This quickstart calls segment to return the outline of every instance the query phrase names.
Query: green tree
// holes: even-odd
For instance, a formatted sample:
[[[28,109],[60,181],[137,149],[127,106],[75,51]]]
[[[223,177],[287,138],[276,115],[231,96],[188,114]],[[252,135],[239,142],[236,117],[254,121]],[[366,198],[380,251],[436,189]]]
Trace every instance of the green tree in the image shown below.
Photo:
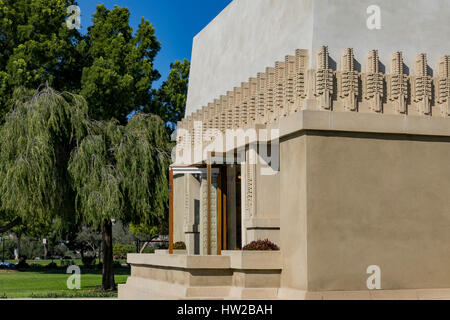
[[[184,119],[189,79],[190,63],[188,60],[184,59],[182,62],[178,60],[171,64],[171,70],[166,81],[163,82],[161,88],[152,90],[152,97],[149,103],[144,108],[144,112],[149,113],[157,114],[166,122],[169,129],[173,130],[178,122]]]
[[[7,231],[21,223],[51,226],[57,217],[66,224],[82,217],[75,215],[84,211],[74,209],[75,191],[69,183],[67,167],[71,152],[91,128],[99,129],[88,120],[88,115],[98,120],[125,125],[130,112],[141,109],[151,99],[150,90],[153,81],[160,77],[153,65],[153,60],[160,48],[160,44],[156,39],[152,25],[143,19],[135,33],[129,25],[129,12],[127,8],[106,9],[104,5],[98,6],[93,18],[93,24],[86,35],[82,36],[75,30],[66,27],[67,7],[76,3],[72,0],[0,0],[0,125],[6,121],[0,139],[0,231]],[[35,93],[35,88],[46,82],[61,92],[70,92],[83,95],[84,99],[77,95],[60,94],[47,87]],[[167,192],[166,184],[151,187],[151,194],[157,187],[159,192]],[[148,219],[141,222],[137,216],[133,219],[136,224],[157,223]],[[148,128],[152,133],[160,127]],[[18,100],[12,112],[8,112]]]
[[[5,123],[0,129],[0,221],[12,221],[6,229],[0,231],[7,231],[13,227],[18,228],[18,224],[24,225],[28,234],[44,235],[54,231],[56,226],[62,226],[64,222],[72,221],[76,218],[74,208],[75,194],[71,186],[67,168],[70,157],[70,153],[88,132],[89,125],[87,104],[82,97],[69,94],[59,94],[47,86],[33,95],[26,91],[22,91],[23,98],[17,101],[12,110],[7,114]]]
[[[169,143],[164,124],[158,116],[139,114],[131,118],[127,126],[122,126],[116,121],[96,122],[94,131],[85,138],[74,151],[69,166],[69,170],[77,196],[77,210],[90,225],[103,227],[103,250],[104,256],[102,289],[109,290],[115,288],[113,267],[112,226],[111,219],[120,220],[126,223],[153,225],[162,225],[166,218],[168,195],[168,188],[167,175],[170,157],[167,152]]]
[[[96,120],[107,120],[116,119],[122,124],[126,124],[128,115],[133,111],[137,110],[149,100],[152,82],[160,77],[159,73],[153,68],[153,60],[160,49],[160,44],[156,38],[153,26],[143,18],[134,36],[133,30],[129,25],[129,13],[128,8],[121,8],[116,6],[113,10],[106,9],[104,5],[99,5],[93,17],[93,25],[88,29],[88,33],[77,47],[85,62],[82,75],[81,86],[81,95],[86,98],[92,115]]]
[[[75,0],[0,0],[0,124],[3,123],[5,115],[12,106],[14,100],[13,93],[17,88],[22,87],[34,89],[46,82],[59,91],[68,91],[75,92],[79,90],[81,77],[81,69],[80,60],[76,49],[80,36],[76,29],[68,29],[65,21],[67,14],[66,10],[71,5],[75,4]]]

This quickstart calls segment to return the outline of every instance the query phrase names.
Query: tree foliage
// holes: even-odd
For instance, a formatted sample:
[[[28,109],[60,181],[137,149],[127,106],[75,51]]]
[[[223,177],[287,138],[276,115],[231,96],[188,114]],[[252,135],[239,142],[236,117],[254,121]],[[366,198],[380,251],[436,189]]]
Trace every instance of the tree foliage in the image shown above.
[[[113,118],[117,119],[121,124],[125,124],[130,113],[146,103],[150,96],[149,92],[153,81],[157,80],[160,76],[153,66],[153,60],[160,49],[160,44],[156,38],[153,26],[143,18],[134,36],[133,30],[129,25],[129,8],[121,8],[116,6],[113,10],[109,10],[103,5],[99,5],[96,12],[93,16],[93,25],[89,28],[88,33],[77,46],[85,61],[85,65],[83,69],[81,85],[81,93],[87,100],[93,117],[98,120],[109,120]]]
[[[77,194],[77,210],[84,218],[87,223],[96,226],[101,226],[103,221],[114,219],[123,221],[127,223],[143,223],[150,226],[163,222],[167,206],[168,194],[167,176],[169,161],[167,152],[168,140],[163,123],[157,116],[138,114],[132,118],[126,126],[121,126],[115,121],[95,122],[95,128],[91,134],[87,136],[73,152],[69,166],[69,171],[71,175],[74,188]]]
[[[163,82],[161,88],[152,91],[152,98],[149,104],[144,107],[144,112],[156,114],[160,116],[168,125],[170,129],[175,128],[177,122],[182,120],[185,114],[186,100],[189,80],[190,62],[186,59],[181,62],[178,60],[171,64],[171,70],[166,81]]]
[[[31,221],[42,224],[51,224],[56,217],[63,217],[68,220],[73,216],[73,208],[74,194],[71,186],[67,168],[70,157],[70,152],[88,132],[89,127],[87,106],[85,101],[82,97],[66,93],[61,94],[46,86],[32,95],[24,92],[22,99],[18,100],[6,117],[6,121],[0,131],[0,193],[1,209],[5,212],[12,212],[24,221]]]
[[[164,214],[166,212],[168,191],[167,176],[169,161],[167,150],[169,143],[164,124],[158,116],[138,114],[131,119],[126,126],[122,126],[115,120],[99,122],[94,122],[92,133],[86,136],[77,148],[73,151],[69,165],[69,170],[77,197],[76,203],[77,211],[88,224],[103,228],[103,249],[104,255],[102,288],[106,290],[115,289],[113,266],[112,220],[120,220],[127,223],[162,224],[165,219]]]
[[[121,124],[125,124],[129,113],[140,108],[149,101],[152,82],[159,79],[160,75],[153,65],[153,61],[160,48],[161,44],[157,41],[154,28],[149,21],[143,19],[135,33],[129,25],[129,9],[119,7],[109,10],[103,5],[99,5],[93,17],[93,24],[86,35],[82,35],[75,29],[66,28],[67,8],[71,5],[76,4],[75,0],[0,0],[0,124],[4,121],[4,117],[11,107],[14,100],[13,93],[17,88],[22,87],[34,90],[40,85],[47,82],[58,91],[66,91],[81,95],[87,100],[91,116],[99,120],[117,119]]]
[[[81,68],[76,48],[81,35],[76,31],[68,29],[65,23],[67,7],[74,4],[75,0],[0,0],[0,124],[4,121],[4,117],[12,106],[14,100],[13,93],[19,87],[35,89],[43,83],[47,82],[53,87],[60,91],[67,91],[74,92],[78,91],[81,78]]]

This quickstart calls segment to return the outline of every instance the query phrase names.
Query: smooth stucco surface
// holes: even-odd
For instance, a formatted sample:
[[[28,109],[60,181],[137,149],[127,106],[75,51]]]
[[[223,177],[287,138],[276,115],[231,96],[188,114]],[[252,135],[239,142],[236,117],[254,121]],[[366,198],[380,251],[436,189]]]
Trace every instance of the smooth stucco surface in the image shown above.
[[[416,137],[412,136],[323,132],[307,133],[306,141],[307,185],[307,246],[308,291],[367,290],[366,281],[369,276],[366,271],[369,266],[374,265],[381,267],[381,285],[384,290],[450,288],[450,218],[449,214],[450,167],[447,162],[450,157],[450,138],[436,137]],[[297,268],[297,261],[286,261],[290,269]],[[292,238],[303,230],[298,227],[298,232],[285,230],[281,233],[289,232]],[[302,214],[300,210],[293,216]],[[294,217],[285,217],[291,221]]]
[[[413,73],[415,57],[420,53],[427,53],[430,68],[434,70],[440,57],[450,53],[450,44],[447,40],[450,36],[449,20],[450,12],[450,0],[379,0],[375,2],[370,0],[235,0],[204,29],[193,40],[192,63],[186,115],[190,114],[244,82],[262,72],[276,61],[284,61],[284,56],[294,54],[295,49],[308,49],[311,54],[310,64],[315,65],[315,52],[322,45],[328,45],[333,68],[339,68],[342,51],[346,48],[354,48],[356,63],[355,67],[364,71],[367,51],[378,48],[383,71],[390,72],[391,56],[395,51],[403,51],[407,71]],[[368,30],[366,22],[368,18],[367,8],[375,4],[381,8],[381,30]]]
[[[238,86],[252,76],[256,76],[257,72],[263,72],[277,60],[284,60],[285,55],[294,53],[295,49],[300,48],[310,49],[312,41],[312,0],[235,0],[223,11],[203,30],[194,38],[193,45],[189,88],[187,101],[186,116],[215,99]]]

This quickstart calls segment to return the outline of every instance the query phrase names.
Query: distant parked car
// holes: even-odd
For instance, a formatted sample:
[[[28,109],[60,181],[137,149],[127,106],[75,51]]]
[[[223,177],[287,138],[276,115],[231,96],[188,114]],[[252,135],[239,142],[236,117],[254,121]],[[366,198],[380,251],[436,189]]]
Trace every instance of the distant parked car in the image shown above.
[[[15,265],[7,262],[0,262],[0,269],[14,269],[15,267]]]
[[[41,260],[41,258],[39,257],[35,257],[34,260]]]

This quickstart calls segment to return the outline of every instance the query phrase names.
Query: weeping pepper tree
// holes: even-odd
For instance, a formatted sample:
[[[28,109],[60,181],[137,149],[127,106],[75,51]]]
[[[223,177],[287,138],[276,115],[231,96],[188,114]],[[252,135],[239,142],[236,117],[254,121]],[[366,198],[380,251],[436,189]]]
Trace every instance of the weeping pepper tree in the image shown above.
[[[61,225],[74,219],[74,202],[75,196],[67,169],[71,151],[88,132],[88,108],[83,98],[67,93],[59,93],[45,85],[41,90],[34,91],[19,89],[15,93],[17,99],[13,107],[6,116],[4,125],[0,128],[0,220],[11,221],[7,226],[3,225],[2,231],[7,231],[13,227],[26,224],[28,232],[44,234],[56,225]]]
[[[115,288],[113,265],[112,234],[112,220],[120,220],[125,223],[142,224],[152,226],[165,225],[168,199],[168,185],[167,176],[170,157],[168,151],[169,141],[163,121],[157,116],[142,114],[138,114],[131,118],[126,126],[121,126],[116,120],[97,122],[93,122],[91,133],[84,138],[72,154],[69,166],[69,170],[76,193],[76,208],[78,213],[83,216],[86,222],[94,226],[103,227],[103,277],[102,286],[104,290],[111,290]]]

